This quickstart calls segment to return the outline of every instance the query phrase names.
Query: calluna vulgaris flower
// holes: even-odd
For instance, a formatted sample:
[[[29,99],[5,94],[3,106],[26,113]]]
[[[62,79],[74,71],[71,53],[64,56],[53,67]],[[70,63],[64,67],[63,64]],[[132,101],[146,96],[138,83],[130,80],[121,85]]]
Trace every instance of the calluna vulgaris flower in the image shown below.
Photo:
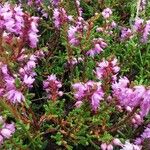
[[[3,97],[4,97],[12,103],[20,103],[26,100],[22,92],[28,88],[32,88],[33,87],[33,83],[35,80],[35,78],[36,74],[34,70],[36,66],[38,59],[39,58],[43,57],[44,54],[42,52],[38,51],[36,51],[35,54],[31,55],[29,60],[25,66],[19,69],[19,72],[15,74],[12,74],[8,68],[9,67],[5,64],[1,63],[0,66],[0,72],[2,80],[0,86],[0,96]],[[20,63],[22,63],[21,61]]]
[[[78,35],[81,35],[85,29],[86,28],[86,24],[85,26],[84,21],[82,17],[78,17],[77,22],[76,20],[76,25],[74,26],[70,26],[68,32],[68,39],[70,44],[74,46],[75,46],[79,45],[80,41],[80,38],[79,40]]]
[[[96,56],[94,55],[98,54],[102,52],[105,47],[106,49],[107,44],[105,42],[102,38],[96,38],[98,39],[93,39],[93,46],[94,44],[93,48],[86,52],[88,53],[85,54],[92,56]]]
[[[15,127],[14,123],[5,123],[5,121],[2,117],[1,115],[0,118],[0,127],[1,125],[0,132],[0,145],[2,145],[4,141],[4,140],[8,139],[12,136],[15,131]]]
[[[141,146],[136,145],[131,143],[128,141],[126,141],[125,144],[124,144],[122,149],[120,150],[141,150]]]
[[[78,106],[79,102],[81,105],[82,101],[86,100],[87,101],[91,104],[93,110],[96,111],[98,108],[100,104],[100,101],[104,99],[103,98],[104,94],[102,89],[101,84],[100,82],[89,81],[85,83],[76,83],[72,85],[73,88],[75,92],[74,93],[75,98],[78,100],[76,104],[74,105]]]
[[[134,86],[133,88],[129,88],[128,86],[129,80],[125,77],[120,79],[119,80],[118,84],[116,81],[112,86],[113,90],[114,90],[114,94],[118,99],[121,105],[124,106],[128,106],[133,107],[140,106],[141,111],[140,113],[142,117],[147,115],[150,109],[150,89],[146,90],[144,86],[140,85],[142,86]]]
[[[150,139],[150,124],[148,125],[147,126],[144,131],[140,136],[141,137],[136,138],[134,143],[140,146],[143,145],[144,141],[144,140],[149,139]]]
[[[107,8],[103,10],[102,15],[105,19],[108,19],[112,14],[112,10],[109,8]]]
[[[8,3],[6,3],[2,6],[0,6],[0,28],[2,31],[2,32],[6,30],[6,31],[14,34],[19,36],[22,40],[23,37],[27,44],[28,40],[30,41],[29,45],[30,47],[35,48],[37,46],[38,38],[37,33],[38,31],[37,26],[38,26],[37,22],[38,18],[33,16],[31,17],[22,11],[22,9],[20,5],[16,6],[18,5],[13,6]]]
[[[57,29],[60,29],[61,26],[69,20],[66,12],[64,8],[55,8],[53,12],[53,14],[54,24]]]
[[[117,76],[116,78],[118,71],[119,73],[120,68],[117,63],[117,59],[115,58],[113,59],[108,61],[104,59],[99,63],[98,62],[98,67],[96,67],[96,72],[95,70],[96,76],[99,80],[110,78],[110,82],[115,81],[116,81]]]
[[[61,0],[51,0],[52,4],[55,6],[57,6],[60,1]]]
[[[53,101],[57,100],[58,97],[63,95],[63,92],[58,90],[62,87],[62,86],[61,82],[57,80],[56,76],[52,74],[53,75],[48,76],[48,77],[44,82],[43,80],[43,85],[44,91],[45,89],[47,93],[49,98],[53,100]]]
[[[131,29],[127,28],[123,28],[121,32],[121,41],[123,41],[131,38],[132,37],[132,33]]]

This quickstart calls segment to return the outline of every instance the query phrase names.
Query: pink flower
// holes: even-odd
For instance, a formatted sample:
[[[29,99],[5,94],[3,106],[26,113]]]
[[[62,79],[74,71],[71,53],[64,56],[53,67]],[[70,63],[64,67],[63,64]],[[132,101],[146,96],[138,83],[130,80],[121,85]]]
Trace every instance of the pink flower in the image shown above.
[[[141,146],[135,145],[131,143],[128,141],[126,141],[121,150],[141,150]]]
[[[143,29],[144,20],[139,18],[138,17],[135,21],[134,26],[133,24],[133,29],[137,32],[141,32],[142,29],[143,31],[142,27]]]
[[[9,101],[10,99],[10,102],[15,103],[20,103],[25,100],[25,98],[21,92],[13,89],[14,90],[10,90],[10,91],[6,93],[6,97],[7,97]]]
[[[141,112],[140,112],[142,116],[146,116],[149,112],[150,110],[150,90],[147,90],[144,94],[143,98],[143,102],[142,100],[140,107],[141,105]]]
[[[101,87],[101,83],[99,82],[87,81],[89,82],[83,83],[79,83],[81,82],[73,84],[72,86],[74,90],[74,96],[79,102],[80,103],[84,101],[82,100],[87,100],[89,101],[91,105],[93,110],[96,111],[98,108],[100,104],[100,101],[103,100],[104,93],[103,92]]]
[[[11,131],[8,129],[5,128],[1,130],[1,134],[6,138],[9,139],[12,135]]]
[[[62,86],[61,82],[57,80],[56,76],[52,74],[53,75],[48,76],[48,78],[44,81],[43,82],[43,87],[46,92],[48,95],[48,97],[54,101],[58,98],[58,97],[63,95],[63,92],[58,90],[60,89],[59,88],[63,87]]]
[[[117,138],[116,138],[113,140],[113,144],[117,146],[122,146],[123,145],[119,139]]]
[[[31,26],[29,31],[28,32],[29,39],[30,43],[30,47],[33,48],[35,48],[36,47],[39,40],[38,39],[38,34],[37,36],[38,28],[37,30],[38,23],[37,23],[39,18],[37,17],[31,17],[31,21],[32,20],[30,24],[30,26]]]
[[[60,0],[52,0],[52,4],[55,6],[57,6]]]
[[[112,12],[113,11],[109,8],[107,8],[103,10],[102,15],[105,19],[107,19],[111,16]]]
[[[76,107],[79,108],[80,108],[83,102],[81,101],[77,101],[75,104]]]
[[[76,27],[72,26],[70,26],[68,31],[68,35],[69,43],[74,46],[78,45],[79,44],[79,40],[77,39],[76,34],[78,30],[77,25]]]
[[[111,144],[107,145],[107,150],[113,150],[113,146],[114,145]]]
[[[3,124],[1,131],[0,129],[0,133],[4,138],[9,139],[15,131],[15,128],[14,123],[9,124],[5,123],[4,122],[4,126]]]
[[[26,75],[25,74],[23,81],[28,87],[32,87],[34,85],[32,85],[35,80],[35,79],[30,76]]]
[[[116,81],[117,78],[116,78],[118,71],[119,73],[120,68],[117,63],[117,59],[115,58],[113,59],[108,61],[104,59],[99,63],[98,62],[98,67],[96,67],[96,71],[95,71],[97,79],[101,80],[104,79],[108,78],[110,81],[108,82],[112,82]]]
[[[131,38],[132,37],[132,33],[131,29],[127,28],[123,28],[121,32],[121,41],[123,41]]]
[[[104,94],[102,90],[100,89],[94,93],[91,97],[91,104],[94,111],[95,109],[95,112],[98,108],[100,104],[100,102],[103,98]]]
[[[66,21],[68,21],[68,17],[64,8],[55,8],[53,12],[53,14],[54,24],[57,29],[61,29],[60,28]]]
[[[98,38],[93,40],[94,46],[93,48],[88,51],[87,52],[86,54],[90,56],[96,56],[94,55],[98,54],[102,52],[104,48],[106,48],[107,45],[102,38]]]
[[[4,136],[0,135],[0,145],[4,144],[3,143],[4,138],[2,137]]]
[[[147,42],[148,41],[148,37],[150,33],[150,20],[149,20],[147,21],[146,22],[146,23],[143,34],[142,41],[143,42]]]
[[[107,150],[107,144],[106,143],[102,143],[101,145],[101,149],[103,150]]]
[[[37,44],[38,40],[37,34],[32,32],[30,32],[28,36],[29,36],[30,46],[33,48],[35,48]]]

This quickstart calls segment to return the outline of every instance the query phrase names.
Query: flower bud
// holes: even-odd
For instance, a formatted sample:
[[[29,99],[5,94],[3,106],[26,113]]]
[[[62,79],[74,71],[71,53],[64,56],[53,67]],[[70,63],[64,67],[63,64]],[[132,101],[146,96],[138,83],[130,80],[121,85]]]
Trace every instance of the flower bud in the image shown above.
[[[4,129],[1,130],[1,134],[6,138],[10,138],[12,133],[9,129],[4,128]]]
[[[121,146],[122,145],[121,141],[117,138],[116,137],[113,141],[113,144],[117,146]]]
[[[113,148],[112,144],[110,144],[107,146],[107,150],[113,150]]]
[[[104,150],[108,149],[107,148],[107,144],[106,143],[102,143],[101,145],[101,149]]]
[[[81,101],[77,101],[75,104],[75,105],[77,108],[81,107],[81,106],[83,102]]]

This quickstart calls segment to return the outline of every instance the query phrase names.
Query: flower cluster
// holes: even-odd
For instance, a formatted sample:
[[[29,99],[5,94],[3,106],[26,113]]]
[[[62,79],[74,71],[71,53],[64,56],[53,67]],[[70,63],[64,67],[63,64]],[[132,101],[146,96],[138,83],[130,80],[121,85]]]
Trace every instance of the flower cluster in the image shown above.
[[[24,42],[30,42],[30,47],[35,48],[37,45],[38,39],[38,34],[37,36],[38,28],[37,30],[38,23],[37,25],[38,18],[33,16],[31,17],[27,14],[23,12],[21,6],[19,5],[18,7],[17,5],[13,6],[8,3],[6,3],[2,6],[0,6],[0,23],[1,35],[4,31],[18,35],[22,39],[23,37]]]
[[[150,139],[150,125],[147,125],[147,126],[144,131],[140,136],[141,137],[136,138],[134,143],[140,146],[140,145],[144,145],[143,144],[146,139]]]
[[[141,150],[141,146],[139,146],[129,142],[130,141],[126,141],[121,150]]]
[[[105,80],[108,79],[108,81],[106,82],[111,83],[112,81],[116,81],[117,77],[116,78],[118,71],[119,73],[120,68],[117,63],[117,59],[115,58],[113,59],[112,59],[108,61],[104,59],[103,60],[102,62],[98,63],[98,67],[96,67],[96,71],[95,71],[97,79],[101,80]]]
[[[127,28],[123,28],[121,31],[121,41],[122,41],[132,38],[132,33],[131,29]]]
[[[119,81],[112,84],[112,87],[114,95],[117,99],[119,101],[120,105],[125,107],[130,106],[132,108],[140,106],[140,113],[141,117],[145,117],[149,112],[150,108],[150,90],[145,88],[145,87],[141,85],[132,87],[129,87],[129,80],[125,77],[121,78],[120,77]]]
[[[59,28],[70,19],[70,16],[67,16],[67,14],[64,8],[55,8],[53,12],[53,14],[54,24],[57,29],[61,29]]]
[[[40,5],[42,2],[42,0],[33,0],[35,1],[31,0],[28,0],[27,4],[30,5],[37,4],[35,5]]]
[[[107,8],[103,10],[102,15],[104,18],[104,19],[108,19],[112,14],[112,10],[109,8]]]
[[[52,4],[55,6],[57,6],[60,1],[61,0],[51,0]]]
[[[100,104],[100,101],[104,99],[103,98],[104,94],[102,89],[101,84],[100,82],[89,81],[85,83],[76,83],[72,85],[73,88],[75,92],[74,95],[77,100],[78,100],[75,105],[78,107],[84,102],[82,101],[88,101],[91,105],[93,110],[96,111],[98,108]]]
[[[77,57],[79,58],[74,57],[72,58],[70,59],[72,60],[68,60],[68,64],[72,65],[73,66],[74,66],[84,61],[82,57]]]
[[[116,22],[112,20],[111,22],[111,20],[107,20],[107,22],[103,25],[105,26],[99,27],[97,28],[96,31],[102,33],[104,33],[108,35],[112,35],[113,33],[113,28],[114,30],[117,26]]]
[[[10,139],[10,138],[13,134],[15,131],[15,127],[14,123],[5,123],[5,121],[1,115],[0,117],[0,124],[1,128],[0,131],[0,145],[2,145],[4,141],[4,140],[9,139]]]
[[[35,80],[36,73],[34,71],[35,68],[37,63],[38,59],[39,58],[43,57],[44,54],[40,51],[36,51],[35,54],[31,55],[29,60],[25,66],[20,68],[18,73],[15,73],[15,74],[11,72],[6,64],[1,63],[0,69],[1,77],[3,80],[1,81],[0,90],[0,96],[5,97],[12,103],[20,103],[25,100],[25,98],[23,94],[23,90],[24,91],[28,88],[29,88],[33,87],[33,83]]]
[[[62,87],[62,86],[61,82],[57,80],[56,76],[52,74],[53,75],[48,76],[48,78],[44,81],[43,82],[43,87],[47,94],[48,94],[48,98],[53,100],[53,101],[57,100],[58,97],[63,95],[63,92],[58,90]]]
[[[73,25],[69,27],[68,32],[68,39],[70,44],[74,46],[75,46],[79,45],[81,38],[82,37],[80,37],[85,29],[86,26],[82,17],[78,17],[78,18],[74,26]]]
[[[18,80],[17,75],[14,76],[10,75],[10,71],[9,73],[7,65],[5,65],[1,64],[1,75],[4,81],[3,82],[5,83],[1,83],[1,95],[2,97],[6,97],[11,103],[18,103],[18,102],[20,103],[25,100],[25,99],[21,91],[17,89],[17,86],[19,86],[19,78]]]
[[[93,39],[93,42],[94,48],[93,48],[88,51],[87,50],[87,55],[93,56],[102,52],[105,47],[106,49],[107,44],[103,41],[105,40],[101,38],[96,38],[98,39]]]
[[[142,43],[146,43],[148,40],[150,32],[150,20],[147,20],[146,23],[143,19],[139,18],[136,18],[134,23],[132,29],[128,28],[123,28],[121,32],[121,39],[122,41],[130,39],[136,36],[137,35],[141,36],[140,37],[140,39]]]

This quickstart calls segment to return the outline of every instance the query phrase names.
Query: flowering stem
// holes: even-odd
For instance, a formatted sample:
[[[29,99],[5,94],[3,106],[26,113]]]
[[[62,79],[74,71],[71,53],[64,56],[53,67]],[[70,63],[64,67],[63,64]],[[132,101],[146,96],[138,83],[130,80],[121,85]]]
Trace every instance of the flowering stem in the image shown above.
[[[80,16],[80,13],[78,5],[76,0],[74,0],[74,2],[78,16]]]
[[[21,119],[20,115],[19,114],[15,108],[16,107],[10,106],[12,105],[6,104],[8,103],[3,101],[5,100],[0,100],[0,104],[2,107],[3,108],[9,110],[14,117],[19,120]]]
[[[4,51],[3,50],[2,45],[2,36],[3,32],[4,31],[0,30],[0,52]]]
[[[138,0],[137,3],[137,4],[136,17],[134,18],[138,18],[139,14],[140,4],[141,4],[141,0]]]
[[[119,129],[120,127],[128,122],[137,110],[138,108],[139,107],[135,107],[132,111],[132,112],[128,114],[125,118],[118,123],[113,126],[106,131],[113,132]]]

